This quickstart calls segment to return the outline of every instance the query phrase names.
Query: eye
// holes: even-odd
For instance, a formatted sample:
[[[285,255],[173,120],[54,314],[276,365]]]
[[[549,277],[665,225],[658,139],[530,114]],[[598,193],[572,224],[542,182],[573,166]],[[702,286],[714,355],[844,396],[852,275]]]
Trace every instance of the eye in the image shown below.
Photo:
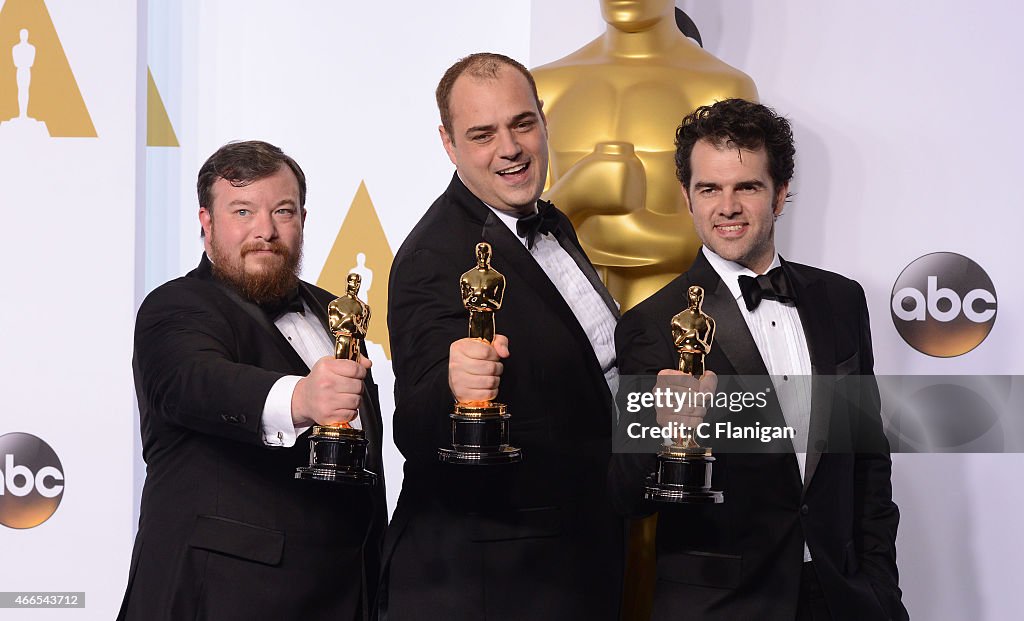
[[[236,215],[245,217],[251,215],[251,211],[248,209],[242,208],[235,211]]]
[[[535,125],[535,121],[531,120],[524,120],[515,125],[516,130],[521,131],[528,131],[532,129]]]
[[[477,143],[484,143],[488,142],[491,138],[492,134],[485,133],[483,134],[479,134],[471,135],[470,138],[471,141]]]
[[[275,210],[275,215],[285,217],[290,217],[295,215],[296,211],[294,208],[288,207],[283,207]]]

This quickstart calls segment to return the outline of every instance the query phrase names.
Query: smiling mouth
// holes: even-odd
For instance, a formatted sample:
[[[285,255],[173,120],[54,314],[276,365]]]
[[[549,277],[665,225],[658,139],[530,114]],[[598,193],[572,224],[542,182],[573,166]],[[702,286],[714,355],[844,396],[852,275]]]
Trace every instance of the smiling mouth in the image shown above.
[[[727,223],[723,224],[714,225],[715,230],[722,234],[727,236],[736,235],[742,233],[748,225],[745,223]]]
[[[529,162],[525,162],[527,163],[520,164],[507,168],[503,170],[497,171],[497,174],[503,176],[512,176],[523,173],[529,168]]]

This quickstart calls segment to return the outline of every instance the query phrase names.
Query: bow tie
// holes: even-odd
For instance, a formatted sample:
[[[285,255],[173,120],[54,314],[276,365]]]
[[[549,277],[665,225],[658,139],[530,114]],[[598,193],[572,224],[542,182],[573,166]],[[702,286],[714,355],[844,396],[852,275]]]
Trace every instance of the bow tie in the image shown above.
[[[272,322],[284,315],[291,312],[297,312],[304,315],[304,306],[297,287],[292,293],[283,298],[264,303],[258,305]]]
[[[539,200],[537,204],[538,209],[535,213],[517,220],[516,229],[518,236],[526,239],[528,249],[532,249],[538,236],[547,233],[554,233],[558,226],[558,216],[552,205]]]
[[[796,293],[786,274],[780,265],[763,275],[756,276],[756,278],[744,275],[738,277],[740,288],[748,311],[754,311],[763,299],[774,299],[781,303],[789,302],[795,304],[797,300]]]

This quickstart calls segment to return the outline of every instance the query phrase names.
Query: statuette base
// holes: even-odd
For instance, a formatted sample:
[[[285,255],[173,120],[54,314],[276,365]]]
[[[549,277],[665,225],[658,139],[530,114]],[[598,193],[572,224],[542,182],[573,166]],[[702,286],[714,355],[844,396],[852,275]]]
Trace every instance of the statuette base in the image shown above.
[[[450,414],[451,426],[452,448],[438,448],[438,459],[444,463],[467,465],[489,465],[515,463],[522,460],[522,452],[519,448],[508,446],[508,422],[510,418],[505,405],[500,403],[491,403],[480,405],[456,404],[454,411]]]
[[[724,502],[723,492],[711,489],[712,465],[715,460],[710,449],[705,447],[672,445],[661,450],[658,455],[658,470],[647,478],[644,488],[644,499],[653,501],[692,504],[718,504]]]
[[[310,440],[309,466],[297,468],[294,477],[298,479],[323,481],[364,486],[376,485],[377,475],[364,468],[368,443],[362,430],[345,427],[318,426],[314,427]]]

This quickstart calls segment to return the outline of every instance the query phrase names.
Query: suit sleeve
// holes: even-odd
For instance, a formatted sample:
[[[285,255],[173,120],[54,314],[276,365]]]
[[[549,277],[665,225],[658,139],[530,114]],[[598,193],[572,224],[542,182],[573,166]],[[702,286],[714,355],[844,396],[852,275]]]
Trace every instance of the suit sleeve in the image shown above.
[[[402,256],[393,266],[390,277],[388,321],[396,382],[395,389],[394,439],[403,456],[411,462],[437,463],[437,448],[450,446],[450,415],[455,401],[448,383],[449,348],[453,342],[465,337],[468,332],[468,315],[461,303],[458,278],[452,275],[451,261],[435,252],[427,250],[416,250]]]
[[[283,374],[236,362],[230,321],[208,297],[179,281],[159,288],[149,295],[140,308],[136,322],[133,364],[141,407],[168,423],[202,433],[262,445],[261,419],[266,398],[272,386]]]
[[[637,311],[630,311],[620,320],[615,333],[616,354],[620,375],[620,389],[616,399],[618,414],[618,423],[613,440],[613,453],[609,468],[609,490],[613,506],[623,516],[637,517],[650,514],[654,511],[643,498],[643,488],[646,477],[656,469],[656,453],[660,445],[660,441],[641,442],[630,438],[628,431],[629,425],[636,422],[646,425],[657,425],[653,412],[630,413],[627,409],[627,392],[651,390],[654,382],[649,379],[668,366],[665,359],[663,340],[651,319]]]
[[[891,459],[880,416],[880,399],[873,373],[873,358],[868,311],[863,289],[857,284],[859,310],[859,335],[861,359],[861,413],[858,419],[858,444],[855,466],[855,544],[859,557],[861,570],[867,575],[882,607],[892,620],[908,619],[908,614],[901,601],[901,591],[898,585],[895,542],[899,520],[899,509],[892,500],[891,471]]]

